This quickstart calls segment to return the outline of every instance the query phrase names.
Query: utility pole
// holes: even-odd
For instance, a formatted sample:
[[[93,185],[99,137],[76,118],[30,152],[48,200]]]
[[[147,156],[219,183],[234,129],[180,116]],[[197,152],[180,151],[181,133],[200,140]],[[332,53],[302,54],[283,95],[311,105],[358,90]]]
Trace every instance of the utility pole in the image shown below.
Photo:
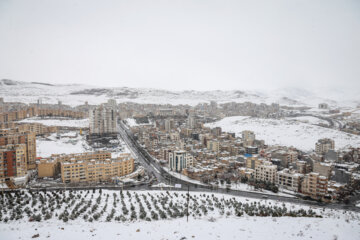
[[[189,209],[189,196],[190,198],[189,191],[189,186],[188,184],[188,188],[187,201],[187,221],[188,223]]]

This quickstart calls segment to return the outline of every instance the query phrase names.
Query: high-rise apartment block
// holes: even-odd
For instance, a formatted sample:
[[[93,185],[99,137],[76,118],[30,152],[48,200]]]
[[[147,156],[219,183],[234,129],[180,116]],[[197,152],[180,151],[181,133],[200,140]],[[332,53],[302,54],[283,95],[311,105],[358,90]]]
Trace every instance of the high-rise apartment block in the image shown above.
[[[27,173],[27,157],[26,155],[27,153],[25,144],[9,144],[5,146],[0,146],[0,183],[7,181],[5,180],[10,180],[15,177],[24,177]]]
[[[0,134],[0,146],[4,146],[18,144],[25,144],[26,148],[26,155],[27,169],[35,169],[36,167],[36,136],[34,132],[25,132],[23,133],[13,132],[9,132],[4,134]]]
[[[117,130],[117,121],[116,110],[113,106],[113,104],[101,104],[101,105],[90,111],[89,116],[90,114],[90,134],[92,135],[103,136],[116,134]]]

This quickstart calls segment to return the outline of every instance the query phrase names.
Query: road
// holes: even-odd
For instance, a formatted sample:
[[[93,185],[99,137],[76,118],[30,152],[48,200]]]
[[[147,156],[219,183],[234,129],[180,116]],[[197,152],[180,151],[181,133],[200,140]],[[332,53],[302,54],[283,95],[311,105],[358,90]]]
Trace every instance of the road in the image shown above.
[[[198,184],[174,177],[168,173],[160,166],[158,162],[154,160],[152,156],[143,149],[140,145],[134,138],[132,133],[125,125],[121,120],[119,123],[119,132],[121,137],[138,160],[146,169],[147,172],[153,174],[157,178],[158,182],[168,183],[175,184],[181,184],[181,189],[176,189],[179,190],[187,191],[185,190],[228,194],[249,198],[264,199],[264,198],[272,200],[294,203],[336,209],[350,210],[360,212],[360,209],[352,205],[348,205],[337,203],[328,203],[328,204],[311,201],[293,197],[290,197],[261,193],[219,188],[214,188],[209,185],[204,185]],[[136,186],[135,189],[140,190],[154,190],[151,187],[143,185],[144,186]]]

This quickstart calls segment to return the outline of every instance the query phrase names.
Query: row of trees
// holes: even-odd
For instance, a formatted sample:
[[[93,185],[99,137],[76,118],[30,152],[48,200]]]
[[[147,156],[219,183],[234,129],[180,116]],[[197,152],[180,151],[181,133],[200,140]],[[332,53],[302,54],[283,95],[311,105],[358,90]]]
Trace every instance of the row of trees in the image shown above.
[[[108,193],[85,191],[72,192],[74,191],[33,192],[21,191],[22,192],[1,194],[0,203],[0,221],[7,222],[22,219],[27,219],[30,221],[45,221],[53,218],[65,222],[81,218],[85,221],[129,221],[142,220],[149,221],[163,219],[180,218],[189,215],[196,218],[210,215],[213,216],[242,216],[246,215],[251,216],[267,216],[278,217],[282,216],[303,217],[321,217],[314,212],[315,211],[302,209],[296,210],[287,208],[285,204],[282,205],[274,204],[270,201],[264,202],[244,202],[235,198],[220,198],[213,194],[191,194],[189,197],[189,206],[187,202],[188,197],[186,193],[170,192],[139,192],[130,192],[114,191],[111,195]]]

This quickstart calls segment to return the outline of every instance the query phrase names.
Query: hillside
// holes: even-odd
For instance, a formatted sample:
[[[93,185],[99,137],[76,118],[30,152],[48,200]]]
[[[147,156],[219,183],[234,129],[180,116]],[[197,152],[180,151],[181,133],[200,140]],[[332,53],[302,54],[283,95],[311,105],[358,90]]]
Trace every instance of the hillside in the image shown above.
[[[72,106],[84,104],[85,100],[90,104],[97,104],[105,101],[110,98],[114,98],[119,102],[128,102],[126,101],[141,103],[170,104],[176,105],[183,104],[195,105],[199,103],[206,102],[215,101],[219,103],[230,102],[242,102],[265,103],[269,104],[274,103],[279,103],[280,105],[297,106],[309,106],[314,107],[321,102],[325,102],[334,107],[356,106],[360,101],[356,98],[350,98],[349,95],[347,100],[342,99],[340,100],[319,97],[319,95],[302,89],[280,89],[273,91],[243,91],[239,90],[225,91],[220,90],[210,91],[195,91],[191,90],[183,91],[172,91],[156,89],[136,88],[119,87],[113,88],[106,88],[91,86],[74,84],[70,85],[57,85],[35,82],[26,82],[4,79],[0,81],[0,97],[4,97],[4,101],[17,101],[29,103],[36,102],[40,97],[44,103],[57,103],[58,100],[64,103]]]

